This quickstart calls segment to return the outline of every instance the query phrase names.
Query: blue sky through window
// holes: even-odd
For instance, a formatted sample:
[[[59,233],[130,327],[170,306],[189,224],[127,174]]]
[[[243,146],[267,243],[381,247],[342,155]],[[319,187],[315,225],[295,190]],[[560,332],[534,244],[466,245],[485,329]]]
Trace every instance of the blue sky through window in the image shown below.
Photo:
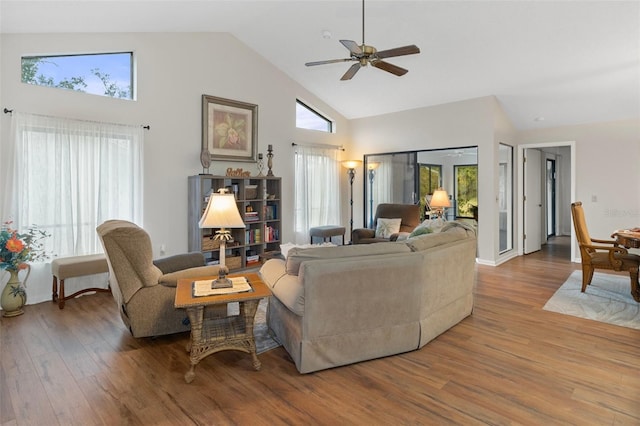
[[[23,57],[23,59],[39,58],[37,76],[42,75],[46,78],[52,78],[55,86],[64,79],[69,80],[74,77],[82,77],[87,85],[86,89],[81,87],[82,92],[105,96],[105,87],[103,83],[91,70],[98,69],[102,75],[108,75],[109,83],[115,83],[119,89],[128,90],[127,99],[132,99],[132,80],[133,76],[132,69],[132,52],[119,53],[56,56]]]

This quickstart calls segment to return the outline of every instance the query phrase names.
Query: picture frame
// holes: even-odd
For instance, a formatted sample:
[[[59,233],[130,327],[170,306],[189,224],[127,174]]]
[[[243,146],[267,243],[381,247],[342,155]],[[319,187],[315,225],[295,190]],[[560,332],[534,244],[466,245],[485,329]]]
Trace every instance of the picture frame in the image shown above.
[[[211,161],[224,161],[257,162],[258,105],[207,95],[202,95],[202,150],[209,153]]]

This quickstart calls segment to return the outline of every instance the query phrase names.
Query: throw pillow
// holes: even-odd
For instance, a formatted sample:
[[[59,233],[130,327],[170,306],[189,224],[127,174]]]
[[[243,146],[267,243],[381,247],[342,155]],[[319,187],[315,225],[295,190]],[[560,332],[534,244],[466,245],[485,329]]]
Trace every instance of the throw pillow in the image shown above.
[[[427,227],[422,227],[418,226],[413,230],[409,236],[409,238],[412,238],[421,235],[428,234],[433,232],[431,228]]]
[[[434,219],[427,219],[423,221],[420,225],[417,226],[420,228],[428,228],[434,233],[440,232],[441,228],[445,225],[446,221],[442,218],[436,218]]]
[[[391,235],[399,232],[402,218],[395,218],[391,219],[387,218],[378,218],[376,230],[375,235],[376,238],[390,238]]]

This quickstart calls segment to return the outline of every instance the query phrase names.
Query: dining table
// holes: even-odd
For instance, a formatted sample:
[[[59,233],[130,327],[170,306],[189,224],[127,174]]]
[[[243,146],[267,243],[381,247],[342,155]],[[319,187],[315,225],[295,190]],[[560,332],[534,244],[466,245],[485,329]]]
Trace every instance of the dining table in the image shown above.
[[[640,248],[640,227],[636,227],[629,229],[623,229],[617,230],[610,236],[620,245],[628,249],[631,248]]]

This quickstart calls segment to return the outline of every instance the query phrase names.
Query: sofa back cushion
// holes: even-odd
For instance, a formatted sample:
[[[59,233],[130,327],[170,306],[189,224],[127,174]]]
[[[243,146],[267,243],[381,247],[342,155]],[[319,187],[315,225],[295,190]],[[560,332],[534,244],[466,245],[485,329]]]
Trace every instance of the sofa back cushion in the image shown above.
[[[358,245],[350,245],[331,247],[293,248],[288,253],[286,264],[286,272],[290,275],[298,275],[301,262],[322,259],[337,259],[350,257],[376,255],[385,254],[408,253],[412,250],[403,242],[384,242],[378,243]]]
[[[404,241],[409,248],[414,252],[423,251],[427,249],[470,237],[474,237],[476,232],[465,225],[458,224],[457,222],[447,222],[442,228],[441,232],[425,234],[414,237],[411,237]]]

